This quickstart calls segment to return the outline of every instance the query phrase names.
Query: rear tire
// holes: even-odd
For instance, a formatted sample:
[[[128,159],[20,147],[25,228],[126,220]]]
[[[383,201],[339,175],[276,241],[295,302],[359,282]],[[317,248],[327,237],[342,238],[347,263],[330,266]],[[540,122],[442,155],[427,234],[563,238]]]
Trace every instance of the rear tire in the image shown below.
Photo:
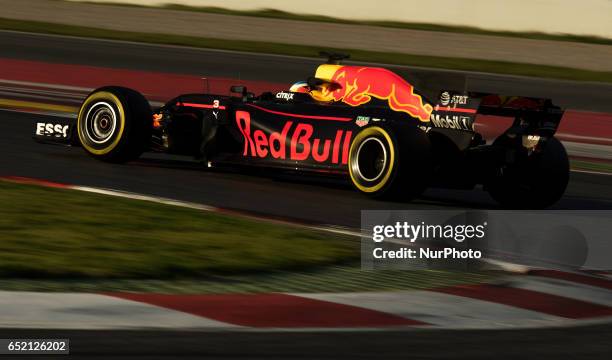
[[[78,114],[77,127],[79,141],[87,153],[99,160],[116,163],[121,163],[136,159],[149,147],[152,128],[152,112],[148,101],[139,93],[130,89],[119,87],[105,87],[96,90],[89,95],[83,103]]]
[[[561,142],[554,137],[547,140],[538,151],[518,163],[506,167],[486,184],[486,188],[492,198],[504,207],[514,209],[543,209],[552,206],[564,195],[569,179],[569,160],[565,149]]]
[[[421,195],[428,185],[431,177],[431,145],[425,132],[415,127],[401,126],[383,126],[371,126],[363,129],[354,138],[349,151],[349,173],[352,184],[359,191],[375,198],[399,201],[409,201]]]

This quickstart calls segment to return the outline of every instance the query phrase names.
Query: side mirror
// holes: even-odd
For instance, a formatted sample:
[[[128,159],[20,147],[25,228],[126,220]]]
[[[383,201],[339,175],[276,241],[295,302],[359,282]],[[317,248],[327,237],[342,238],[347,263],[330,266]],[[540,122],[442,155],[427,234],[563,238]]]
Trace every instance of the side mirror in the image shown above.
[[[234,93],[238,93],[244,96],[247,92],[247,88],[244,86],[240,85],[230,86],[230,92]]]

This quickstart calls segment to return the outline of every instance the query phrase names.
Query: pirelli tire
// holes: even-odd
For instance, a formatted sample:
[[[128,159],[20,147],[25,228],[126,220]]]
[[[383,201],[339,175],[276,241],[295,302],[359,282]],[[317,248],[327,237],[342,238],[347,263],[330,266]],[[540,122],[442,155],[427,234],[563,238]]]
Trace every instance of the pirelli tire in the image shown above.
[[[503,207],[513,209],[543,209],[552,206],[563,196],[569,181],[569,161],[567,153],[561,142],[553,137],[540,144],[535,152],[520,161],[502,168],[485,186],[491,197]],[[493,144],[503,146],[508,145],[509,139],[502,137]]]
[[[417,127],[407,126],[374,125],[362,129],[355,137],[350,146],[348,163],[350,179],[353,185],[358,191],[375,198],[396,201],[408,201],[420,196],[430,183],[432,171],[431,154],[431,144],[426,133]]]
[[[94,91],[85,99],[78,113],[77,128],[79,142],[88,154],[99,160],[116,163],[122,163],[136,159],[149,147],[152,130],[152,112],[148,101],[138,92],[127,88],[119,87],[103,87]]]

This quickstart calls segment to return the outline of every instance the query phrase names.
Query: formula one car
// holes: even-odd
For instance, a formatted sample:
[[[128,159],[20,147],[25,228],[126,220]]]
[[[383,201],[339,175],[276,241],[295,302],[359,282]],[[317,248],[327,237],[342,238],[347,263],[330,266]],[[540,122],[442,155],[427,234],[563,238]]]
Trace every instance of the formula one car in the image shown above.
[[[428,187],[440,187],[470,189],[480,184],[505,208],[545,208],[555,203],[564,193],[569,177],[568,157],[563,146],[554,136],[563,114],[550,100],[442,90],[437,101],[429,101],[412,85],[396,74],[383,68],[340,65],[347,55],[327,53],[328,61],[317,68],[314,76],[278,93],[265,92],[257,96],[242,86],[232,86],[231,91],[235,96],[207,94],[187,94],[176,97],[160,108],[153,111],[144,97],[134,90],[110,86],[95,90],[83,102],[76,121],[65,124],[38,123],[35,138],[44,141],[60,141],[81,145],[87,153],[99,160],[118,163],[137,159],[145,150],[195,156],[210,167],[250,167],[334,176],[349,180],[358,191],[374,197],[395,200],[409,200],[418,196]],[[514,118],[513,125],[489,145],[473,127],[477,114],[505,116]]]

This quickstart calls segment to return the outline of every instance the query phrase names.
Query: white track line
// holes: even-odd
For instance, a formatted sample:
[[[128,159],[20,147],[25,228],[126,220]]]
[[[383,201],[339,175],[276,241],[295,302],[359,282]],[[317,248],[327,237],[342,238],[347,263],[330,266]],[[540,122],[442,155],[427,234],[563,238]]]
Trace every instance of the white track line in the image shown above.
[[[213,212],[223,213],[225,210],[214,206],[159,197],[129,192],[85,186],[77,186],[69,185],[65,187],[74,190],[105,195],[144,201],[199,210]],[[360,237],[362,233],[358,231],[330,225],[306,225],[294,222],[267,218],[263,216],[251,215],[246,213],[234,212],[239,216],[248,218],[264,220],[271,222],[307,228],[314,230],[338,234]]]
[[[209,328],[236,328],[237,326],[182,312],[141,303],[98,294],[72,293],[49,293],[0,291],[0,327],[5,328],[65,329],[134,329],[149,328],[161,329],[192,328],[196,329]]]
[[[24,81],[20,81],[4,79],[0,79],[0,83],[4,83],[29,87],[36,87],[52,89],[58,90],[62,90],[82,92],[90,92],[94,90],[93,88],[80,87],[76,86],[61,85],[57,84],[41,83]]]
[[[562,142],[566,149],[568,153],[575,157],[592,158],[596,158],[604,161],[608,161],[612,160],[612,140],[606,139],[610,145],[597,144],[595,143],[563,141]],[[589,140],[595,142],[604,138],[600,138],[590,137]],[[565,137],[565,134],[562,135]]]
[[[218,211],[218,208],[202,204],[182,201],[166,198],[134,193],[115,190],[106,189],[84,186],[68,186],[69,189],[86,192],[131,199],[152,202],[169,205],[205,211]]]
[[[608,176],[612,175],[612,173],[600,172],[596,171],[586,170],[572,169],[571,172],[582,173],[590,174],[595,175],[603,175]]]
[[[396,292],[376,292],[325,294],[297,294],[299,296],[323,301],[327,301],[370,309],[432,324],[437,327],[463,329],[475,329],[557,326],[567,322],[564,318],[496,303],[440,293],[425,291],[400,291]]]
[[[522,277],[514,277],[510,283],[512,287],[528,290],[536,291],[559,296],[597,304],[612,307],[612,291],[605,289],[571,281],[542,277],[530,275]]]

